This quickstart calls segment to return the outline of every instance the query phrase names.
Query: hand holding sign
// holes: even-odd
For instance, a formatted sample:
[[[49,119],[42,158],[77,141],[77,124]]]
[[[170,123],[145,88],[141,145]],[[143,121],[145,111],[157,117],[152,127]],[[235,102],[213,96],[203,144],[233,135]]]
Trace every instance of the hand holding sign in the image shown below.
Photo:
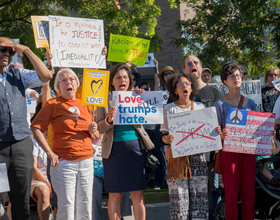
[[[116,108],[113,106],[109,109],[108,114],[108,122],[111,123],[112,123],[116,114]]]

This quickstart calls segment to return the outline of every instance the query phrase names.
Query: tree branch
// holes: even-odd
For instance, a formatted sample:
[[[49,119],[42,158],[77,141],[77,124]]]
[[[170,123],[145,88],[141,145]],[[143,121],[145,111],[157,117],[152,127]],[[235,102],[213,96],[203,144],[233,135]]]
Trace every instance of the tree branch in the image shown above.
[[[0,10],[7,6],[8,5],[16,1],[17,0],[11,0],[6,2],[5,2],[1,4],[0,5]]]

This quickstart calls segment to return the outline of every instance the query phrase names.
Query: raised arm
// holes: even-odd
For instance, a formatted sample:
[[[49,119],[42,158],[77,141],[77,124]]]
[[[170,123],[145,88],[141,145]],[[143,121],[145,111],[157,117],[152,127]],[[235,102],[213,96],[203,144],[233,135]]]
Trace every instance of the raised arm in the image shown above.
[[[157,91],[159,89],[160,85],[160,81],[158,77],[159,70],[158,69],[158,60],[157,62],[156,58],[154,58],[154,65],[155,63],[154,72],[154,91]]]
[[[16,53],[23,53],[28,57],[32,64],[39,77],[42,82],[45,82],[51,79],[52,77],[52,76],[49,72],[49,71],[43,62],[36,54],[32,52],[30,48],[26,46],[12,42],[2,42],[4,43],[0,43],[0,46],[9,47],[16,51]]]

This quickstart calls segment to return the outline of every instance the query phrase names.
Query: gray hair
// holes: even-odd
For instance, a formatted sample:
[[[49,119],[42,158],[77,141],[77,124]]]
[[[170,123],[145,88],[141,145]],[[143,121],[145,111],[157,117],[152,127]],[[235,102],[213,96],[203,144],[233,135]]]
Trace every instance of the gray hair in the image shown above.
[[[72,69],[68,68],[64,68],[60,70],[56,75],[56,77],[54,83],[54,90],[58,93],[59,93],[58,84],[60,75],[63,73],[68,72],[72,74],[76,79],[78,84],[78,88],[80,85],[80,83],[78,78],[76,74]]]

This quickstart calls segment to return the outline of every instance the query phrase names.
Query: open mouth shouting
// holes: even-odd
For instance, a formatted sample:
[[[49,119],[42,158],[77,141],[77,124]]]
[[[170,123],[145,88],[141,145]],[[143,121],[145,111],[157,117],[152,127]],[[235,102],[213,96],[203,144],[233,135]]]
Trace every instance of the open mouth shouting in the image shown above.
[[[192,67],[191,70],[191,74],[193,75],[197,75],[198,71],[199,70],[195,67]]]
[[[188,89],[184,89],[183,93],[184,95],[188,95]]]

